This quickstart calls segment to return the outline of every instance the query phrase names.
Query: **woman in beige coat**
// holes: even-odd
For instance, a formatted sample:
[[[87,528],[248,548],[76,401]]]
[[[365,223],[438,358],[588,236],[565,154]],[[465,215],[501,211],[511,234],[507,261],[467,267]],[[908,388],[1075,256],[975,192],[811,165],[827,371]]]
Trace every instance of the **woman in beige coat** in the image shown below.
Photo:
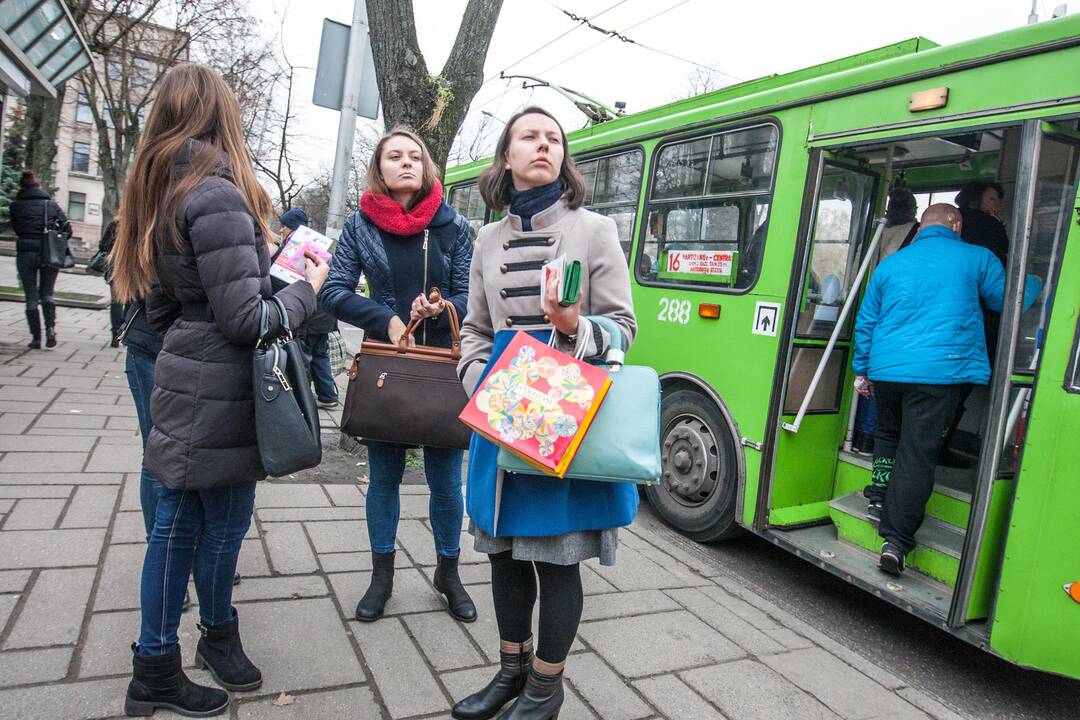
[[[587,318],[603,315],[617,323],[627,347],[636,331],[627,266],[613,220],[582,208],[584,183],[565,147],[562,127],[548,112],[531,106],[510,119],[498,143],[493,165],[480,176],[480,189],[489,207],[508,210],[507,217],[480,230],[471,266],[468,312],[462,328],[462,356],[458,372],[468,393],[475,391],[492,357],[497,357],[515,330],[525,330],[546,341],[554,333],[558,348],[590,358],[602,357],[612,340],[605,329]],[[467,503],[476,550],[489,554],[492,572],[492,592],[501,641],[501,669],[487,686],[456,705],[452,715],[460,720],[493,718],[506,703],[517,700],[501,717],[505,720],[546,720],[557,716],[563,700],[562,672],[581,617],[583,601],[579,563],[592,557],[607,565],[614,564],[618,528],[632,522],[639,498],[633,484],[553,479],[498,471],[496,446],[475,435],[470,448]],[[540,275],[543,265],[561,255],[582,264],[580,301],[568,308],[559,305],[554,286],[541,298]],[[532,612],[539,596],[539,643],[533,659]]]

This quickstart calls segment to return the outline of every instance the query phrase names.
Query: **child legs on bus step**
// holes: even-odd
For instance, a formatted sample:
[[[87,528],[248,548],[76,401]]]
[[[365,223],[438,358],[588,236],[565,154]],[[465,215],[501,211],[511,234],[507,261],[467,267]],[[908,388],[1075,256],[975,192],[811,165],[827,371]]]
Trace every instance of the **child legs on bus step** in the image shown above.
[[[406,464],[406,446],[369,440],[368,451],[370,482],[366,499],[365,515],[372,552],[373,571],[370,585],[356,608],[356,619],[367,622],[380,619],[393,588],[396,533],[400,514],[400,487]],[[460,621],[471,622],[477,618],[475,606],[461,583],[458,573],[458,563],[464,506],[461,487],[463,450],[442,448],[423,448],[426,480],[430,490],[429,511],[437,556],[437,566],[433,579],[434,588],[445,596],[449,614]]]
[[[484,720],[491,717],[514,697],[518,699],[502,717],[508,720],[545,720],[556,715],[563,702],[562,674],[582,615],[583,599],[579,562],[563,565],[514,559],[510,550],[489,555],[492,575],[492,594],[500,638],[501,666],[495,677],[486,687],[455,705],[452,716],[461,720]],[[533,608],[539,595],[539,643],[533,656],[532,620]]]
[[[261,673],[246,656],[240,639],[237,613],[231,602],[234,576],[240,547],[252,519],[256,481],[243,481],[196,492],[163,488],[157,503],[154,527],[147,548],[141,579],[141,628],[139,642],[133,646],[134,677],[129,685],[125,710],[130,715],[150,715],[155,707],[195,709],[211,714],[226,706],[229,696],[220,690],[201,687],[190,682],[183,673],[178,634],[181,610],[189,575],[193,574],[199,605],[201,638],[196,651],[196,665],[208,669],[220,686],[233,691],[254,690],[262,684]]]
[[[881,568],[892,575],[903,571],[905,557],[916,546],[915,535],[924,519],[926,505],[933,491],[935,470],[942,442],[964,389],[964,385],[938,385],[909,383],[875,382],[874,389],[878,402],[878,429],[875,439],[875,470],[878,457],[895,457],[885,488],[879,533],[883,540]]]

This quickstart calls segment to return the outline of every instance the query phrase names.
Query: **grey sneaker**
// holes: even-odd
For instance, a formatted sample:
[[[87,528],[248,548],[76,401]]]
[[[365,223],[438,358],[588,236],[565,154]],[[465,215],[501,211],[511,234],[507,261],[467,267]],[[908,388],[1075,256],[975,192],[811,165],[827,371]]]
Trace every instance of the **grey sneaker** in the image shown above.
[[[317,407],[324,409],[333,409],[338,407],[339,403],[336,399],[327,401],[319,399],[321,400],[317,400]]]
[[[898,577],[904,572],[904,565],[905,553],[896,546],[887,541],[883,543],[879,561],[879,568],[884,572],[890,575]]]
[[[878,502],[870,501],[867,506],[866,515],[871,522],[876,524],[880,523],[883,506],[882,503]]]

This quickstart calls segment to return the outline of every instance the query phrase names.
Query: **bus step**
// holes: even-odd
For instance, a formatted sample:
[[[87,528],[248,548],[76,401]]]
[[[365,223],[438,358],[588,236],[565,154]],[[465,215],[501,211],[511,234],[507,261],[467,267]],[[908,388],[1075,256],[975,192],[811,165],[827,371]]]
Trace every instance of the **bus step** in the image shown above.
[[[908,556],[906,562],[908,567],[919,571],[950,586],[955,585],[964,539],[964,529],[928,515],[916,535],[917,546]],[[882,541],[877,532],[877,528],[866,515],[866,499],[858,492],[829,501],[830,514],[840,539],[874,552],[880,551]]]

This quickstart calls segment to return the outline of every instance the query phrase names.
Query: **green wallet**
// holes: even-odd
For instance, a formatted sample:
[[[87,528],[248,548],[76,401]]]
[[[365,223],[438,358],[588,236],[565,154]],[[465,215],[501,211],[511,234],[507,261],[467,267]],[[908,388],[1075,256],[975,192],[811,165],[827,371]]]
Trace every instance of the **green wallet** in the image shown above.
[[[560,306],[567,307],[573,305],[578,301],[580,293],[581,267],[580,261],[575,260],[566,264],[561,290]]]

